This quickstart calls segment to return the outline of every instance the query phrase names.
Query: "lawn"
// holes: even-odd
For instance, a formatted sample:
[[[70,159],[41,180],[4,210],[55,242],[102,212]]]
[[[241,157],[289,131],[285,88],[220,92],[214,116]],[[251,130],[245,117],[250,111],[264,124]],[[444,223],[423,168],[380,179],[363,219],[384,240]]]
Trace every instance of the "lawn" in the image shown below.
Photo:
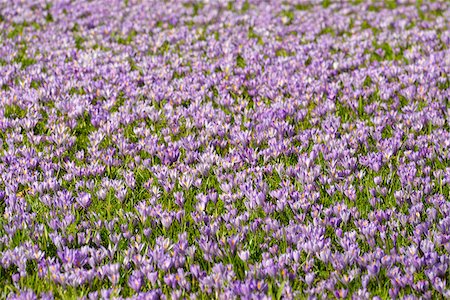
[[[450,299],[450,3],[446,1],[425,1],[182,0],[164,1],[136,0],[6,0],[0,2],[0,299],[276,299]]]

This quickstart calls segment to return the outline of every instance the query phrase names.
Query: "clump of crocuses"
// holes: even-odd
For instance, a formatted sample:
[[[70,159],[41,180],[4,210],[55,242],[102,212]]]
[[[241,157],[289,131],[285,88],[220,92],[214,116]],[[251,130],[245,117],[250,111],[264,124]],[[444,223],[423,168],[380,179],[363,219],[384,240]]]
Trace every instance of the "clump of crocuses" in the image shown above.
[[[12,1],[0,6],[0,276],[3,289],[0,298],[21,299],[103,298],[194,299],[402,298],[450,298],[450,179],[449,32],[450,7],[447,1],[420,2],[372,1],[158,1],[100,1]]]

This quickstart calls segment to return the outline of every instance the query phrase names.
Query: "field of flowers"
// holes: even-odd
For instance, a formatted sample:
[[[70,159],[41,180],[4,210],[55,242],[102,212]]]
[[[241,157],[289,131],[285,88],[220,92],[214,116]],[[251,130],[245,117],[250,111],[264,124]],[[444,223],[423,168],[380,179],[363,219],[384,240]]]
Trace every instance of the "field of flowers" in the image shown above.
[[[247,0],[243,1],[145,0],[0,0],[0,299],[98,299],[121,298],[148,299],[202,299],[407,298],[450,298],[450,3],[446,1],[355,1]]]

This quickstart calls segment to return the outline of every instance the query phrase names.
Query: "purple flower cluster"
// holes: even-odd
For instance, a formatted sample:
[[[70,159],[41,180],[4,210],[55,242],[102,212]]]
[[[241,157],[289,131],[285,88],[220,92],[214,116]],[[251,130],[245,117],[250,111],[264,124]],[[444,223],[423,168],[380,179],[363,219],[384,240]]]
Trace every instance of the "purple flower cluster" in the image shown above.
[[[1,298],[18,299],[119,299],[212,299],[384,298],[427,299],[450,298],[450,31],[450,4],[446,1],[277,1],[247,0],[227,1],[55,0],[5,1],[0,6],[0,266]]]

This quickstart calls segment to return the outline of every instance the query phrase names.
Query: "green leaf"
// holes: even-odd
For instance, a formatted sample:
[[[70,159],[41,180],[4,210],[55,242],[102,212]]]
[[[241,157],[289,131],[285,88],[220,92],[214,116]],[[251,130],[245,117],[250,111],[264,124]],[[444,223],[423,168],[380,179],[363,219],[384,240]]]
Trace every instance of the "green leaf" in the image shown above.
[[[278,290],[277,291],[276,295],[276,299],[279,300],[281,299],[285,284],[286,284],[286,281],[283,281],[280,286]]]

